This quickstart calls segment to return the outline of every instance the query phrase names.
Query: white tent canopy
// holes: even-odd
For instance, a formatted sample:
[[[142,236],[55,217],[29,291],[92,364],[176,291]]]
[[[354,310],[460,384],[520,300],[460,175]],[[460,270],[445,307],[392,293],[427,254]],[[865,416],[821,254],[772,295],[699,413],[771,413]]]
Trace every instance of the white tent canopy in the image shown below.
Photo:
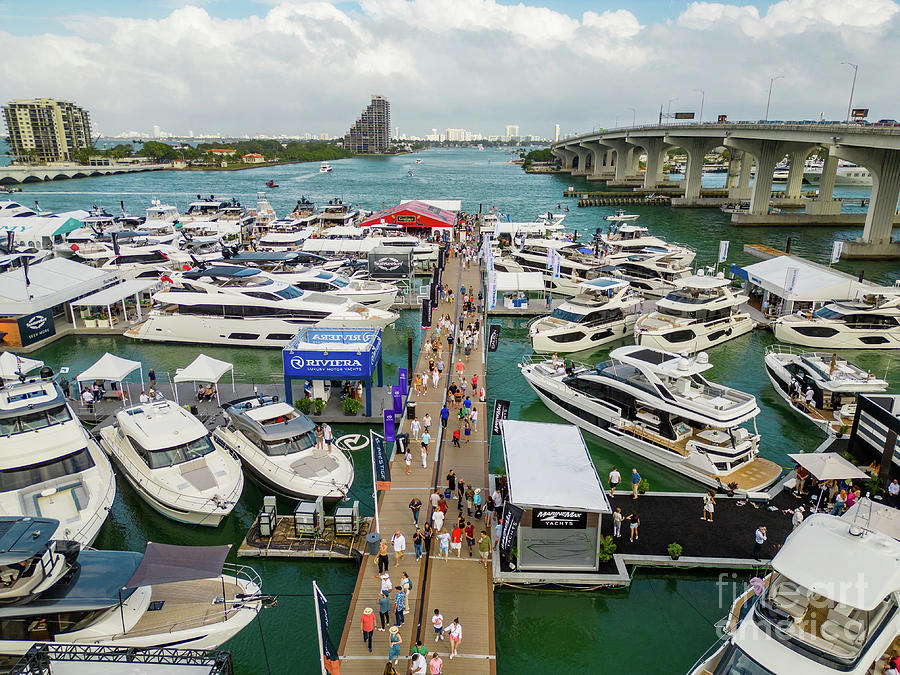
[[[859,289],[864,286],[854,276],[790,255],[782,255],[743,268],[749,282],[788,301],[798,302],[828,302],[855,298]],[[795,280],[793,269],[797,270]]]
[[[235,389],[233,364],[210,357],[204,354],[199,354],[194,361],[186,367],[177,371],[173,379],[173,390],[175,394],[176,402],[178,399],[176,383],[189,381],[196,382],[217,382],[222,376],[231,371],[232,388],[233,392]],[[216,388],[217,403],[219,399],[218,388]]]
[[[19,378],[19,373],[24,374],[43,366],[45,362],[15,355],[11,352],[7,351],[0,354],[0,380],[15,380]]]
[[[155,279],[148,279],[138,279],[128,280],[118,284],[105,288],[71,303],[72,307],[93,307],[110,306],[131,296],[136,295],[154,286],[158,283]]]
[[[821,481],[830,480],[858,479],[863,480],[870,477],[859,469],[855,465],[836,453],[795,453],[787,455],[798,464],[806,469],[816,478]]]
[[[141,381],[143,384],[143,375],[141,362],[125,359],[107,352],[95,363],[76,377],[78,382],[104,380],[121,382],[131,373],[140,368],[141,374]]]
[[[571,425],[504,420],[502,424],[503,448],[510,493],[510,502],[520,506],[557,508],[604,513],[610,513],[611,509],[579,428]]]
[[[497,292],[504,292],[531,291],[539,291],[544,290],[543,274],[540,272],[497,272]]]

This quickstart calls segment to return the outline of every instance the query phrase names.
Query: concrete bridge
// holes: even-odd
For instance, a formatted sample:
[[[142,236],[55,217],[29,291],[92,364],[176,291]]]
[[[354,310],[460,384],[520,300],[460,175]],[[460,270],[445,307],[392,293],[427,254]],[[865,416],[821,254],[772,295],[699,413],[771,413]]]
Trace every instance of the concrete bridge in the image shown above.
[[[56,162],[51,164],[37,165],[16,164],[0,167],[0,184],[11,184],[48,181],[72,178],[78,178],[136,172],[160,170],[173,168],[171,163],[155,164],[147,164],[129,163],[102,165],[81,165],[71,162]]]
[[[558,158],[564,171],[593,180],[605,180],[609,186],[638,186],[648,189],[672,185],[663,179],[664,152],[674,147],[681,147],[687,154],[683,198],[673,201],[673,205],[707,205],[699,195],[705,154],[717,146],[729,148],[731,156],[726,183],[730,200],[750,200],[749,214],[736,214],[732,221],[738,225],[743,217],[756,225],[769,218],[776,225],[781,214],[768,214],[775,165],[786,155],[790,157],[790,168],[784,197],[805,206],[805,218],[810,220],[834,218],[840,213],[841,202],[832,198],[838,160],[842,159],[864,167],[872,173],[873,185],[862,237],[844,245],[842,258],[900,258],[900,243],[890,238],[900,196],[900,128],[848,124],[738,123],[718,124],[652,125],[622,128],[568,137],[550,146],[552,154]],[[819,147],[827,150],[817,198],[804,200],[801,191],[805,159]],[[646,171],[639,172],[639,156],[646,153]],[[750,186],[751,169],[756,162],[755,182]]]

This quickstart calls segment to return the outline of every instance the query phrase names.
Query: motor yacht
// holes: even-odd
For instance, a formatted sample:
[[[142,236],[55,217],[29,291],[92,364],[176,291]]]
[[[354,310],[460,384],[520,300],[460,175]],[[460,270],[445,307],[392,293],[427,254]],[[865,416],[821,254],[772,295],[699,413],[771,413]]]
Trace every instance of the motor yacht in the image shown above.
[[[125,336],[141,340],[281,348],[303,326],[332,327],[385,327],[398,319],[396,313],[361,305],[335,295],[302,290],[264,275],[261,270],[231,265],[204,265],[194,270],[173,274],[171,286],[152,295],[156,305],[150,312],[146,321],[127,330]]]
[[[261,580],[252,568],[222,563],[228,547],[193,547],[149,543],[145,552],[82,550],[73,542],[53,541],[53,533],[61,526],[54,518],[0,517],[0,654],[24,654],[36,643],[54,642],[145,649],[176,645],[183,648],[214,649],[235,635],[255,618],[267,599],[261,595]]]
[[[628,214],[622,209],[618,209],[615,213],[604,217],[604,221],[617,223],[632,222],[636,221],[640,217],[639,214]]]
[[[295,251],[301,248],[305,240],[311,236],[312,232],[308,229],[304,229],[288,231],[277,231],[271,229],[261,236],[258,241],[258,249],[264,251],[278,252]]]
[[[847,301],[830,303],[812,312],[799,312],[779,317],[773,324],[775,336],[779,341],[827,350],[840,349],[900,349],[900,288],[887,288],[862,296],[858,301]]]
[[[772,561],[773,571],[736,600],[726,620],[725,641],[713,646],[713,654],[704,657],[690,670],[690,675],[821,675],[825,673],[844,673],[848,675],[881,675],[886,662],[896,650],[896,642],[900,633],[900,565],[900,542],[856,520],[818,513],[809,516],[788,537]]]
[[[48,533],[60,539],[73,540],[83,545],[92,545],[108,515],[116,494],[115,477],[109,460],[81,423],[59,388],[51,379],[46,378],[5,385],[0,391],[0,516],[25,515],[37,518],[52,518],[59,522],[59,531]]]
[[[315,499],[321,496],[327,501],[334,502],[345,497],[353,483],[354,469],[352,458],[333,444],[330,450],[316,447],[315,424],[292,406],[273,397],[260,396],[237,401],[226,406],[228,425],[214,430],[212,439],[222,447],[239,457],[252,478],[266,489],[290,499]]]
[[[213,444],[205,426],[187,410],[170,401],[161,400],[125,409],[116,414],[116,423],[100,429],[100,444],[123,471],[125,477],[139,495],[158,512],[178,522],[215,527],[233,510],[243,490],[243,475],[239,461]]]
[[[626,223],[618,226],[613,222],[607,232],[598,231],[595,236],[605,264],[615,264],[622,261],[635,254],[664,255],[669,259],[684,265],[690,265],[696,255],[695,251],[682,245],[669,243],[663,239],[651,235],[647,227]]]
[[[638,318],[634,328],[636,344],[669,351],[692,354],[741,336],[753,330],[756,324],[749,314],[741,310],[741,306],[749,297],[732,292],[731,282],[720,273],[717,277],[700,274],[675,280],[676,288],[657,302],[655,310]]]
[[[559,416],[614,444],[709,486],[723,488],[733,483],[737,492],[747,493],[762,490],[776,481],[782,472],[780,466],[758,456],[760,437],[755,428],[755,419],[760,411],[754,396],[707,380],[701,374],[712,367],[704,351],[693,358],[642,346],[626,346],[613,349],[608,360],[595,366],[577,365],[566,369],[562,361],[537,359],[519,364],[525,379],[547,406]],[[752,422],[753,431],[744,427]]]
[[[279,269],[292,270],[296,267],[310,267],[323,270],[334,271],[346,267],[346,261],[327,258],[319,255],[302,251],[269,252],[263,251],[253,251],[235,252],[230,249],[224,249],[221,262],[230,263],[259,269],[277,274]]]
[[[319,173],[329,173],[333,171],[333,167],[327,162],[322,162],[319,169]]]
[[[316,204],[304,196],[301,196],[290,215],[289,216],[290,219],[306,218],[316,213],[317,209]]]
[[[638,291],[647,298],[661,298],[678,288],[677,282],[692,275],[691,269],[683,264],[665,254],[630,255],[623,261],[593,268],[591,275],[610,276],[628,281],[634,289]]]
[[[857,395],[884,393],[889,383],[832,352],[821,352],[807,351],[788,345],[775,344],[767,347],[764,357],[766,372],[775,390],[793,409],[830,434],[844,433],[851,427],[856,411]],[[813,392],[812,402],[807,402],[806,397],[809,389]],[[792,394],[791,385],[794,380],[799,386]]]
[[[835,173],[834,186],[872,186],[873,181],[871,172],[867,168],[847,162],[839,161]],[[808,161],[804,167],[804,181],[817,186],[821,181],[824,163],[820,161]]]
[[[499,271],[522,272],[542,272],[546,291],[559,295],[572,296],[582,292],[581,283],[598,275],[590,274],[597,264],[588,262],[583,262],[573,259],[579,245],[572,241],[557,239],[526,238],[520,249],[514,249],[498,266],[495,260],[495,268]],[[560,253],[559,277],[554,277],[550,262],[551,251]]]
[[[153,200],[152,205],[145,210],[145,224],[166,223],[174,224],[179,222],[179,213],[176,206],[167,204],[162,204],[160,200]]]
[[[548,316],[538,318],[529,327],[533,350],[537,353],[570,353],[595,348],[632,334],[640,299],[631,289],[627,281],[606,278],[600,278],[582,283],[582,293],[568,298]]]

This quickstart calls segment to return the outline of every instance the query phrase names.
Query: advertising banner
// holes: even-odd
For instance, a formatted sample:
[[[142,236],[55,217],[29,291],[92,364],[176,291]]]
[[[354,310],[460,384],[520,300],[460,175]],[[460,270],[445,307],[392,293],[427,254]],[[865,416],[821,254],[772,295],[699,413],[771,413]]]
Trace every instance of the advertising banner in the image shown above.
[[[729,247],[729,241],[720,241],[718,261],[720,263],[724,263],[727,259]]]
[[[533,512],[531,528],[536,529],[586,529],[587,523],[587,513],[578,511],[551,509],[535,508]]]
[[[384,431],[385,442],[393,442],[396,440],[395,433],[395,411],[393,410],[386,409],[383,411]]]
[[[52,311],[52,307],[38,312],[16,319],[19,341],[19,345],[15,345],[13,331],[9,331],[10,334],[6,336],[4,343],[11,346],[27,346],[47,337],[49,337],[55,334],[55,326]]]
[[[497,275],[495,271],[492,271],[489,276],[488,297],[489,301],[488,308],[489,311],[494,309],[496,305],[498,293],[497,288]]]
[[[393,407],[395,415],[399,417],[401,414],[403,409],[403,405],[401,389],[399,385],[392,385],[391,387],[393,403]]]
[[[422,298],[421,319],[421,327],[423,330],[427,329],[431,327],[431,301],[427,298]]]
[[[407,369],[401,368],[399,371],[398,380],[402,395],[406,396],[408,392],[408,373]]]
[[[387,455],[385,442],[389,439],[375,433],[371,433],[371,439],[372,451],[373,455],[372,459],[373,463],[376,489],[383,490],[391,490],[391,479],[390,466]],[[393,411],[384,411],[386,414],[390,412],[392,417],[391,426],[391,434],[393,438]]]
[[[838,263],[840,259],[844,243],[841,239],[833,242],[833,247],[831,257],[831,264]]]
[[[496,399],[494,405],[492,420],[492,433],[499,435],[501,432],[501,422],[508,418],[508,414],[510,405],[510,401],[500,399]]]
[[[490,324],[489,329],[488,352],[496,352],[499,345],[499,339],[501,327],[499,324]]]
[[[499,551],[504,558],[508,558],[510,550],[515,539],[519,524],[524,511],[519,507],[508,502],[503,506],[502,521],[499,542]]]
[[[328,675],[340,675],[340,665],[338,653],[330,636],[329,629],[329,621],[326,598],[315,582],[313,582],[315,600],[317,615],[317,622],[319,629],[319,636],[320,654],[323,666]]]

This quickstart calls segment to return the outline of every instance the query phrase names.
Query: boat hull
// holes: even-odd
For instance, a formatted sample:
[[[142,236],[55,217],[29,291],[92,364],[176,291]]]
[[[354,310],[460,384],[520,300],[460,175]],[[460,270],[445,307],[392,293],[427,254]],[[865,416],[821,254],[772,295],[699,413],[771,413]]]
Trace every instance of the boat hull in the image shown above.
[[[639,321],[635,328],[635,344],[677,353],[691,354],[708,349],[751,332],[755,327],[755,323],[747,314],[741,314],[724,321],[716,321],[678,326],[662,330],[642,330]],[[690,331],[693,336],[687,339],[672,339],[680,336],[684,331]]]
[[[623,338],[633,334],[635,318],[632,314],[624,319],[589,328],[578,324],[573,324],[569,327],[548,330],[533,334],[531,338],[533,350],[537,353],[547,354],[552,353],[571,353],[593,349]],[[582,334],[580,338],[572,340],[572,334]],[[564,341],[553,338],[566,337]]]
[[[851,329],[842,324],[833,322],[793,321],[791,316],[777,320],[773,325],[775,337],[778,341],[830,351],[837,349],[900,349],[900,326],[890,329]],[[812,327],[826,329],[830,328],[837,332],[826,335],[829,331],[821,331],[823,336],[806,335],[798,330]]]

